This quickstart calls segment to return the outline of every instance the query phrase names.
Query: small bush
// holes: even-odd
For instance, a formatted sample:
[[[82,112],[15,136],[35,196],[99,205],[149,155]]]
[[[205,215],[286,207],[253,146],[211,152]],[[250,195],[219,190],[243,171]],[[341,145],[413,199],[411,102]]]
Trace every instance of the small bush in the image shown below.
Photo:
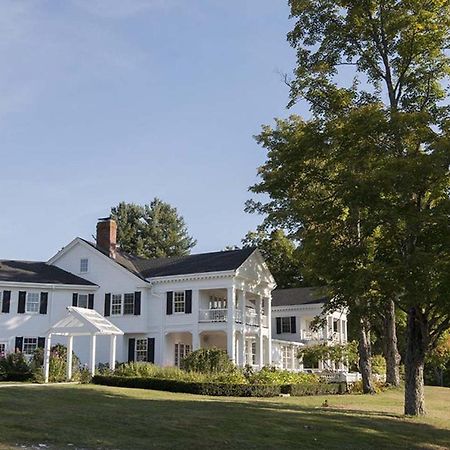
[[[313,374],[292,372],[285,370],[280,370],[273,367],[265,367],[257,372],[247,372],[247,379],[250,384],[279,384],[277,385],[286,384],[311,383],[319,383],[319,377]]]
[[[64,345],[58,344],[51,348],[49,368],[49,382],[62,382],[66,381],[67,373],[67,349]],[[43,382],[43,373],[44,349],[38,348],[34,353],[31,365],[33,369],[35,382]],[[80,362],[77,356],[72,352],[72,380],[78,381],[80,372]]]
[[[182,360],[182,368],[187,371],[190,371],[204,373],[233,372],[235,370],[235,366],[229,357],[226,351],[218,348],[202,348],[190,353],[190,354]]]
[[[0,380],[7,381],[26,381],[32,379],[32,369],[26,358],[23,353],[11,353],[4,357],[0,358]]]

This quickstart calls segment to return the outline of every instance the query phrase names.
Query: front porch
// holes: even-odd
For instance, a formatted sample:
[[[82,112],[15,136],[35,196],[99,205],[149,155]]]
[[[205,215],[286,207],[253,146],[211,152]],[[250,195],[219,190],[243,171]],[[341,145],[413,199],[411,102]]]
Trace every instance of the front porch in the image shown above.
[[[268,335],[253,333],[255,334],[247,334],[242,330],[233,332],[231,337],[223,330],[205,330],[197,332],[187,331],[180,332],[176,331],[166,333],[164,339],[163,348],[164,346],[163,365],[180,367],[182,359],[188,355],[192,351],[202,348],[216,348],[221,349],[227,352],[231,359],[237,366],[242,367],[249,365],[255,369],[261,369],[263,366],[271,364],[271,341]]]

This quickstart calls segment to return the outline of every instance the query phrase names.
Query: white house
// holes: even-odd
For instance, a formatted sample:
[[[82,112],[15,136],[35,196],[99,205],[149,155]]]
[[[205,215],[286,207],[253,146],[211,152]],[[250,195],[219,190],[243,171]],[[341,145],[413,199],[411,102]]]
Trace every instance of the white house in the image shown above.
[[[272,327],[273,346],[278,350],[273,355],[273,363],[281,367],[295,370],[312,369],[322,370],[326,369],[330,370],[343,369],[343,367],[334,367],[334,363],[327,361],[306,362],[299,361],[296,355],[298,348],[302,346],[323,343],[330,345],[338,343],[343,344],[347,342],[347,315],[345,311],[328,312],[323,318],[323,308],[328,300],[319,289],[306,287],[278,290],[272,292]],[[324,325],[316,329],[313,321],[319,316],[324,319]]]
[[[125,333],[117,337],[115,354],[118,362],[142,360],[162,365],[179,365],[182,358],[195,349],[213,346],[224,349],[238,366],[249,364],[257,368],[272,364],[272,354],[276,358],[287,339],[293,342],[290,346],[303,345],[306,335],[301,333],[310,315],[302,315],[298,310],[298,331],[283,325],[281,334],[277,334],[278,319],[270,318],[274,311],[279,317],[289,315],[289,308],[284,311],[272,308],[272,293],[276,284],[259,251],[255,249],[234,250],[170,258],[146,259],[124,253],[116,244],[116,223],[108,218],[98,221],[96,244],[77,237],[47,262],[0,261],[0,353],[20,350],[31,356],[37,346],[44,346],[47,331],[67,313],[67,306],[73,306],[94,309]],[[96,340],[96,361],[109,362],[109,337],[99,335]],[[74,340],[74,351],[85,364],[89,361],[89,337],[82,337]],[[66,345],[65,337],[54,337],[52,344],[59,341]],[[275,298],[282,292],[275,290]]]

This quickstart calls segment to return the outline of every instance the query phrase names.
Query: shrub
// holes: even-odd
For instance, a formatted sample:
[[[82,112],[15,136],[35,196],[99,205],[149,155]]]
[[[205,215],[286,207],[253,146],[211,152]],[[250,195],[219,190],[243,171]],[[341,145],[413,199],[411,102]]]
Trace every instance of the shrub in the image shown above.
[[[0,358],[0,380],[13,381],[24,381],[32,379],[32,369],[26,358],[23,353],[17,352],[19,353],[11,353],[4,357]]]
[[[381,375],[385,375],[386,373],[386,362],[385,358],[381,355],[374,355],[371,357],[372,369],[373,374]]]
[[[67,375],[67,348],[63,345],[57,344],[51,348],[49,370],[49,382],[61,382],[66,381]],[[38,348],[34,353],[31,365],[33,369],[35,382],[43,382],[43,370],[42,372],[44,357],[44,349]],[[72,379],[76,381],[79,379],[80,369],[80,362],[77,356],[72,352]]]
[[[275,367],[265,367],[257,372],[247,372],[247,379],[250,384],[287,384],[310,383],[317,383],[320,381],[317,375],[306,373],[299,373],[276,369]]]
[[[201,395],[222,396],[249,397],[270,397],[277,396],[281,394],[289,394],[293,396],[331,394],[337,394],[345,392],[345,383],[325,383],[317,382],[297,384],[286,384],[282,385],[270,384],[257,384],[225,383],[188,381],[139,377],[131,377],[109,376],[96,375],[92,380],[94,384],[122,387],[160,390],[164,391],[188,393]]]
[[[235,370],[235,366],[229,357],[226,351],[218,348],[202,348],[190,353],[190,354],[182,360],[182,368],[187,371],[191,371],[203,373],[231,372]]]

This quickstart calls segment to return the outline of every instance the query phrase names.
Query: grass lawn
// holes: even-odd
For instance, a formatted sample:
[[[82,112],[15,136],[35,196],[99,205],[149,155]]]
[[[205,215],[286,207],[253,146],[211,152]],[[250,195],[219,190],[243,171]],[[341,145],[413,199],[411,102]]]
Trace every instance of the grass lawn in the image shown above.
[[[205,397],[164,392],[85,385],[37,386],[0,386],[0,449],[6,449],[43,444],[55,449],[104,449],[179,449],[209,448],[220,449],[275,449],[279,450],[299,448],[344,449],[391,449],[398,448],[425,449],[450,448],[450,389],[430,387],[426,389],[428,416],[420,419],[402,417],[402,391],[391,390],[375,396],[354,395],[319,397],[253,399]],[[327,397],[329,408],[320,406]]]

